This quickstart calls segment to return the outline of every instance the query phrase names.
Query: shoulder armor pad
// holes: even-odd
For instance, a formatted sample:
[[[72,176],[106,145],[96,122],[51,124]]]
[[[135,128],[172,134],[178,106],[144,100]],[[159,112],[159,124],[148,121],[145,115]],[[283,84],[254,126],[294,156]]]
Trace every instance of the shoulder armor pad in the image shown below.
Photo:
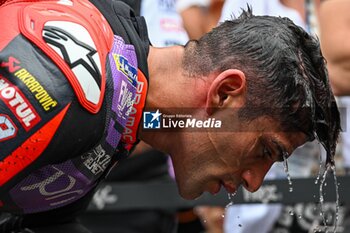
[[[106,71],[105,67],[107,55],[111,48],[113,40],[113,33],[109,25],[103,16],[89,1],[81,0],[62,0],[58,1],[44,1],[32,2],[22,7],[19,12],[18,19],[20,32],[49,56],[65,75],[69,81],[79,101],[84,108],[92,113],[96,113],[100,110],[103,100],[105,90],[106,78]]]

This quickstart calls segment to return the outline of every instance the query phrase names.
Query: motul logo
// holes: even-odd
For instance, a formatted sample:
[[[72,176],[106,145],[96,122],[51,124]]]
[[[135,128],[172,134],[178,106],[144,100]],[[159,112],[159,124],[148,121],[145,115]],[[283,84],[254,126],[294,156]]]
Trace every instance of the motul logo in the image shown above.
[[[20,122],[26,131],[28,131],[40,121],[41,119],[29,102],[17,87],[13,85],[7,81],[0,75],[0,97]]]

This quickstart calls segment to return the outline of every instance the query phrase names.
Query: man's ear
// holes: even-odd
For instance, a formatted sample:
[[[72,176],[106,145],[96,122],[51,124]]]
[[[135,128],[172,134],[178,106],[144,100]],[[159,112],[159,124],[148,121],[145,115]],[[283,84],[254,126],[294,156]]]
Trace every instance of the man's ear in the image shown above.
[[[241,107],[244,103],[244,99],[246,92],[246,78],[245,74],[241,71],[236,69],[229,69],[222,72],[214,79],[209,88],[207,96],[206,109],[207,114],[210,115],[217,109],[224,107],[229,107],[236,108]]]

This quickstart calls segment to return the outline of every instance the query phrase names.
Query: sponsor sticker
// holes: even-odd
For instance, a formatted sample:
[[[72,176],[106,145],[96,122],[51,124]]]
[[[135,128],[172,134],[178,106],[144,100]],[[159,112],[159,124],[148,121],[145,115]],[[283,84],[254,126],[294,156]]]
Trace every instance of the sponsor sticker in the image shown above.
[[[84,166],[93,174],[98,175],[105,171],[108,166],[109,165],[111,160],[111,156],[107,154],[105,150],[103,149],[102,145],[99,145],[86,155],[82,156]]]
[[[14,75],[24,83],[33,95],[40,105],[45,112],[49,112],[53,110],[58,104],[58,103],[45,89],[37,80],[34,76],[25,69],[21,67],[21,69],[14,73]]]
[[[124,74],[127,78],[130,83],[135,87],[137,86],[137,69],[130,63],[129,62],[127,58],[119,54],[113,54],[113,56],[117,70]]]
[[[52,165],[48,165],[34,172],[24,179],[8,192],[16,204],[23,209],[24,213],[30,213],[49,210],[53,208],[57,208],[68,204],[84,196],[96,183],[91,181],[78,170],[70,160],[63,163]]]
[[[45,112],[49,112],[56,108],[58,105],[57,99],[56,101],[41,84],[34,75],[30,73],[27,69],[21,67],[21,62],[17,59],[13,57],[10,56],[7,62],[3,62],[1,63],[1,67],[7,67],[10,73],[11,73],[16,77],[23,82],[23,83],[29,90]]]
[[[0,114],[0,142],[3,141],[10,139],[16,136],[17,132],[17,128],[8,115],[2,114]]]
[[[133,46],[125,43],[121,37],[115,36],[114,39],[114,43],[111,51],[109,55],[113,84],[113,100],[111,108],[116,115],[117,116],[110,120],[108,127],[108,131],[106,139],[107,143],[114,148],[116,148],[121,138],[134,104],[137,91],[137,71],[135,67],[137,67],[137,60],[135,51]]]
[[[40,122],[41,118],[40,117],[28,100],[18,88],[9,82],[2,76],[0,74],[0,98],[7,106],[19,121],[22,125],[25,130],[28,131],[33,127]]]

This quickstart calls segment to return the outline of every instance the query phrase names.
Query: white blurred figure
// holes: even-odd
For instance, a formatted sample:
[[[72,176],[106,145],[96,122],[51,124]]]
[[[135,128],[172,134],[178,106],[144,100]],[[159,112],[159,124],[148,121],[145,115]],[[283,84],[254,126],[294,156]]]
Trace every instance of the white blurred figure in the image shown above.
[[[180,15],[176,12],[175,6],[176,0],[141,0],[141,15],[145,17],[146,22],[148,26],[148,30],[149,36],[151,42],[153,46],[163,47],[173,45],[182,45],[186,44],[188,40],[188,36],[183,26],[182,19]]]
[[[287,17],[291,19],[294,23],[306,29],[306,25],[302,15],[297,11],[282,4],[280,0],[226,0],[224,4],[221,17],[219,21],[221,22],[234,17],[238,17],[243,9],[247,9],[247,4],[252,6],[254,16],[255,15],[265,15],[278,16]]]
[[[176,0],[176,9],[179,14],[182,18],[184,27],[188,34],[191,39],[199,39],[204,33],[209,32],[212,28],[216,26],[219,19],[221,15],[221,11],[225,0]]]

